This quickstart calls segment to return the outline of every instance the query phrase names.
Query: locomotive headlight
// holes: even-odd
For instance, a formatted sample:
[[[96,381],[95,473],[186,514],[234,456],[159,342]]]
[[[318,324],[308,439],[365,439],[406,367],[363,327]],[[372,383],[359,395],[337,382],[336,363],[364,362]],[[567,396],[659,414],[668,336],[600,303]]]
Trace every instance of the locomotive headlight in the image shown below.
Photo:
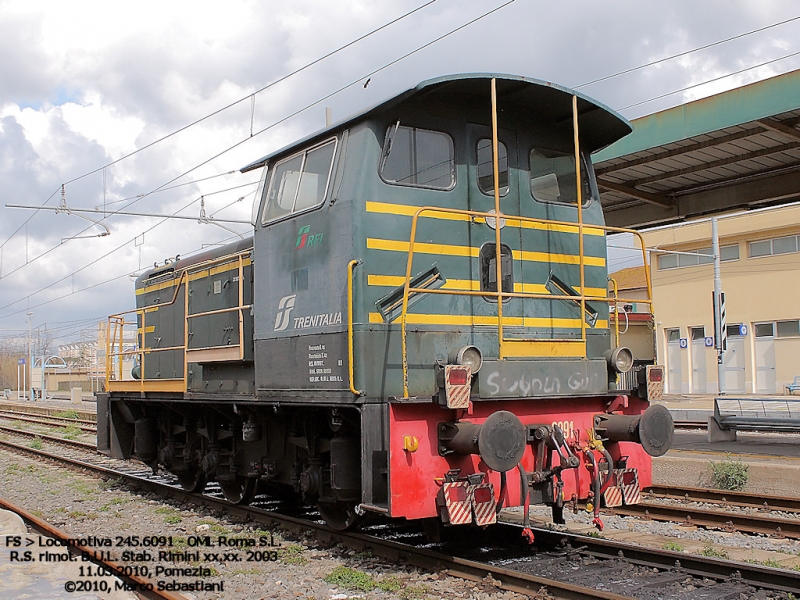
[[[625,347],[618,347],[604,353],[609,366],[609,368],[619,373],[626,373],[633,367],[633,356],[631,350]]]
[[[481,352],[477,347],[468,345],[462,347],[458,350],[450,354],[449,361],[452,364],[456,364],[470,367],[473,375],[480,370],[483,361]]]

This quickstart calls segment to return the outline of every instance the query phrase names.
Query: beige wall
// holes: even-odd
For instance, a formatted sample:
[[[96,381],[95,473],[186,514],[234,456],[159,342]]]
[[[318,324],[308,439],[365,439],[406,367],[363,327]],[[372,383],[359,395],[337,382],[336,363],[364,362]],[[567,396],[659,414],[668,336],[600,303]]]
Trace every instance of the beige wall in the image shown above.
[[[727,321],[729,325],[741,323],[748,326],[748,334],[744,339],[745,386],[747,392],[757,392],[754,323],[762,322],[800,319],[800,253],[750,258],[748,242],[790,235],[800,235],[800,205],[719,218],[720,246],[739,244],[739,260],[721,263],[722,288],[726,297]],[[706,364],[707,392],[717,393],[717,357],[715,348],[693,349],[688,327],[704,325],[707,336],[713,336],[713,268],[712,264],[659,270],[657,256],[651,253],[651,268],[659,361],[664,365],[669,353],[664,329],[680,327],[680,338],[689,338],[688,348],[681,350],[682,390],[669,389],[669,393],[686,393],[693,390],[692,354],[704,354]],[[648,249],[656,246],[662,249],[684,251],[711,246],[711,220],[673,228],[645,232],[644,237]],[[781,393],[785,384],[792,382],[795,376],[800,375],[800,337],[774,339],[776,392]]]

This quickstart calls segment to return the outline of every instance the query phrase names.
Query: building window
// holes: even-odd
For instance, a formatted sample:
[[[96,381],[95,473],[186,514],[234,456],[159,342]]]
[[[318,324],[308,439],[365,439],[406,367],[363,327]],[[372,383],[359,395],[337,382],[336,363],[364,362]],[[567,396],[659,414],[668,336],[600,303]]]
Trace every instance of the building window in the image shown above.
[[[337,140],[332,139],[278,162],[273,169],[262,219],[262,224],[321,205],[326,197]]]
[[[480,139],[477,143],[476,154],[477,152],[477,181],[479,189],[486,194],[494,194],[494,170],[492,146],[492,140],[488,139]],[[507,194],[509,190],[509,174],[508,159],[506,147],[503,142],[498,142],[498,161],[499,183],[499,192],[501,196]]]
[[[728,338],[735,337],[743,337],[741,331],[741,324],[736,324],[734,325],[727,325],[726,330],[726,335]]]
[[[787,321],[777,321],[776,325],[777,335],[778,338],[789,337],[800,337],[800,320],[789,320]]]
[[[448,190],[455,186],[455,171],[454,146],[452,138],[446,133],[411,127],[401,126],[398,124],[390,126],[387,131],[378,172],[383,180],[390,184]]]
[[[750,258],[795,253],[800,249],[800,236],[793,235],[764,240],[749,242],[749,254]]]
[[[679,328],[674,328],[672,329],[666,329],[665,334],[668,342],[676,342],[676,343],[680,341],[680,332]]]
[[[661,270],[683,267],[695,266],[713,263],[713,255],[711,247],[707,247],[689,251],[681,254],[663,254],[658,257],[658,268]],[[739,244],[734,244],[720,247],[720,258],[721,262],[731,261],[739,259]]]
[[[700,340],[705,340],[705,332],[704,327],[700,327],[693,327],[690,329],[691,333],[691,338],[693,341]]]
[[[774,323],[769,322],[767,323],[754,323],[755,337],[774,337]]]

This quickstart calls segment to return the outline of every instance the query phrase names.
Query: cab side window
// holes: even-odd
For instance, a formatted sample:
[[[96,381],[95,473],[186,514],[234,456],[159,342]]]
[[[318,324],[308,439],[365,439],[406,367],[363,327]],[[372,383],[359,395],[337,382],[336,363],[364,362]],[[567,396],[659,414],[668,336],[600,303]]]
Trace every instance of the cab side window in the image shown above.
[[[262,220],[264,224],[290,214],[304,211],[322,204],[327,194],[337,139],[331,139],[282,160],[274,166],[269,184]]]
[[[379,167],[379,174],[384,181],[390,184],[448,190],[455,186],[455,165],[453,140],[447,133],[399,125],[399,123],[388,128]]]

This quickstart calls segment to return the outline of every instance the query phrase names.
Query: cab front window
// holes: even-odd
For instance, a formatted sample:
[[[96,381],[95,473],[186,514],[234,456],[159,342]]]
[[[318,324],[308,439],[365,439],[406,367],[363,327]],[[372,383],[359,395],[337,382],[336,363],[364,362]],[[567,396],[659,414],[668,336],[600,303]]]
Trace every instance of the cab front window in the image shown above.
[[[575,158],[574,154],[535,148],[530,151],[530,188],[533,198],[541,202],[548,202],[570,204],[577,204],[577,194],[575,182]],[[582,199],[585,205],[592,197],[585,165],[581,160]]]
[[[272,171],[261,223],[273,221],[287,215],[303,211],[321,205],[326,197],[336,144],[336,140],[332,139],[282,160],[276,164]]]

